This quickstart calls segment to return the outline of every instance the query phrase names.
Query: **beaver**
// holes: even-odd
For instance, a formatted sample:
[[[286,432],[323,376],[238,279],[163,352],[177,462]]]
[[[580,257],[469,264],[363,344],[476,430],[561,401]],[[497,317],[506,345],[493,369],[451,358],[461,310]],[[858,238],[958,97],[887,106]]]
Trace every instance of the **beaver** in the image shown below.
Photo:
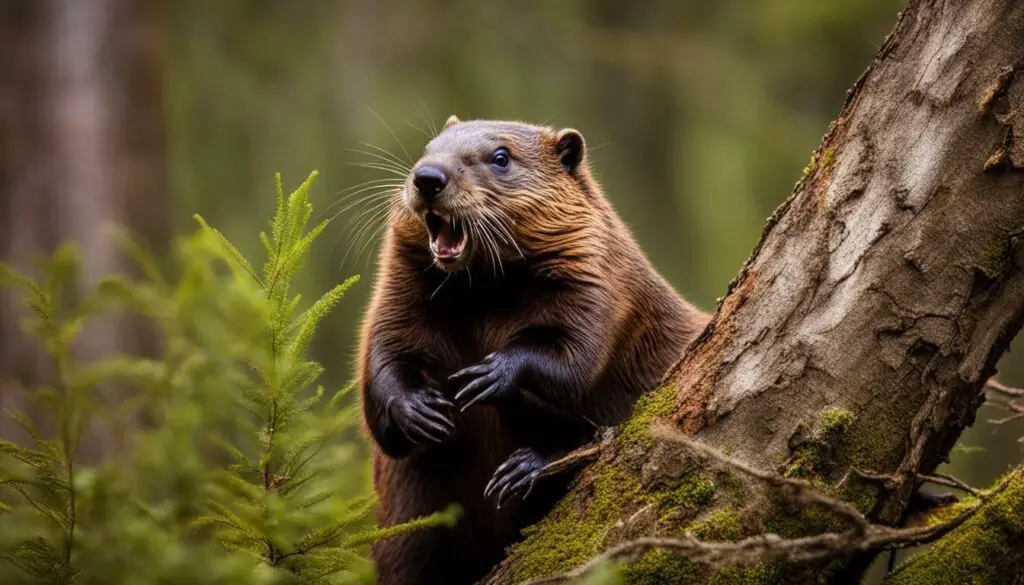
[[[429,143],[395,198],[379,256],[377,279],[360,338],[359,375],[366,427],[374,442],[374,477],[381,525],[397,524],[458,504],[462,512],[456,525],[401,534],[377,543],[372,551],[381,585],[472,584],[498,563],[524,527],[537,521],[566,493],[573,474],[536,479],[542,466],[592,439],[596,427],[616,424],[628,417],[637,398],[650,389],[704,327],[710,316],[683,300],[652,266],[590,173],[583,136],[575,130],[499,121],[461,121],[453,115]]]

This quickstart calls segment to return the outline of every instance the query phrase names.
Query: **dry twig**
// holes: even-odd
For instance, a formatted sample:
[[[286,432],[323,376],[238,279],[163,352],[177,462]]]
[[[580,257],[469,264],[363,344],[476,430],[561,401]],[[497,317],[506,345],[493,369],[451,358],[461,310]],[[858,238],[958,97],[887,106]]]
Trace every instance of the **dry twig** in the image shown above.
[[[1024,389],[1016,388],[1007,386],[998,381],[993,378],[989,378],[985,384],[984,388],[987,389],[993,390],[1005,395],[1017,397],[1024,397]]]
[[[913,474],[918,481],[946,486],[964,491],[974,496],[979,497],[981,492],[958,479],[952,476],[945,474]],[[839,487],[843,486],[847,481],[851,474],[864,479],[882,482],[888,485],[898,485],[905,480],[895,474],[888,474],[868,472],[852,467],[839,483]]]
[[[1000,397],[990,396],[986,400],[987,403],[1012,413],[1013,414],[1000,419],[988,419],[991,424],[1004,424],[1019,419],[1024,418],[1024,404],[1011,400]]]

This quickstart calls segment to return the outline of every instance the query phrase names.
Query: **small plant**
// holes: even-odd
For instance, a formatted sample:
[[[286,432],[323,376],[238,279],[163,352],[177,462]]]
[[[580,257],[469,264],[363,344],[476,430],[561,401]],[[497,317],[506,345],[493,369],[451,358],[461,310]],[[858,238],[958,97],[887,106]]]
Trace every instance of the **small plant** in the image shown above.
[[[260,274],[225,236],[197,216],[201,229],[178,244],[179,277],[169,279],[148,252],[128,238],[120,237],[123,250],[138,263],[142,279],[107,277],[84,296],[75,295],[77,258],[73,246],[62,247],[44,266],[45,277],[40,284],[8,266],[0,266],[0,282],[19,291],[32,315],[24,327],[44,347],[52,367],[53,386],[27,388],[47,432],[21,413],[9,413],[24,431],[28,442],[0,441],[0,571],[5,583],[372,583],[372,567],[364,555],[366,544],[401,531],[455,522],[452,509],[396,527],[374,528],[371,518],[374,500],[357,443],[358,406],[349,385],[333,393],[316,384],[324,368],[307,357],[307,347],[322,320],[358,279],[352,276],[301,311],[301,296],[290,293],[291,283],[326,221],[306,231],[313,211],[308,195],[315,173],[287,198],[277,177],[277,209],[268,234],[261,234],[267,257]],[[93,330],[126,313],[139,313],[156,326],[162,349],[157,359],[112,354],[90,362],[78,359],[76,348]],[[115,452],[91,467],[81,463],[81,452],[104,433],[120,437]]]

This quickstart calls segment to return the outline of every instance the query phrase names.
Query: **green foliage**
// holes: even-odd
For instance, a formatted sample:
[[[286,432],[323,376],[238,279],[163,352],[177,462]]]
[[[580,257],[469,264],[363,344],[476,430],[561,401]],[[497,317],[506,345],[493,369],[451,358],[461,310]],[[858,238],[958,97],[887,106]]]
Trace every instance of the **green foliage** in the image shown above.
[[[26,436],[19,442],[0,441],[0,571],[5,583],[290,583],[331,584],[372,582],[373,570],[365,555],[366,544],[402,531],[454,522],[453,509],[397,527],[375,528],[370,517],[375,503],[358,440],[358,406],[350,385],[334,392],[316,384],[324,368],[306,355],[317,327],[358,278],[347,279],[300,312],[301,297],[289,293],[294,278],[326,222],[306,231],[313,210],[307,195],[315,174],[287,198],[277,177],[277,211],[268,234],[260,234],[268,255],[261,275],[226,237],[197,216],[201,229],[177,244],[178,270],[173,278],[138,244],[120,235],[122,248],[138,265],[142,278],[107,277],[82,296],[74,246],[62,247],[43,267],[44,278],[38,282],[8,266],[0,265],[0,283],[19,292],[31,315],[23,325],[50,357],[52,385],[27,388],[41,420],[10,412]],[[156,357],[110,355],[88,360],[80,356],[94,336],[140,315],[153,327],[161,349]],[[107,439],[115,445],[102,458],[93,456]]]

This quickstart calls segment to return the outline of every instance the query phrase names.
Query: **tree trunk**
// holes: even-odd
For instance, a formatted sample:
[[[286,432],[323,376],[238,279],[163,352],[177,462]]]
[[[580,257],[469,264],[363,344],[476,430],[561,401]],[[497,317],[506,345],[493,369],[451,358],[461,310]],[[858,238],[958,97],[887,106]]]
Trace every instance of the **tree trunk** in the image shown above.
[[[30,272],[32,258],[49,254],[61,243],[70,239],[79,245],[83,262],[82,289],[90,287],[103,275],[126,268],[105,228],[109,223],[127,227],[157,245],[168,237],[169,220],[166,207],[165,153],[160,58],[159,2],[147,0],[0,0],[0,48],[5,56],[0,71],[0,120],[5,128],[0,145],[0,258]],[[18,323],[25,316],[7,294],[0,298],[0,406],[32,411],[23,401],[20,386],[49,381],[48,359],[19,330]],[[145,335],[134,322],[106,321],[92,324],[77,352],[86,361],[116,351],[136,351]],[[85,455],[95,458],[114,450],[115,438],[108,429],[95,428],[86,441]],[[0,416],[0,436],[17,432],[8,416]]]
[[[944,459],[983,399],[979,390],[1024,320],[1024,125],[1024,3],[1014,0],[912,0],[866,73],[859,79],[792,196],[773,213],[753,254],[721,302],[712,323],[665,378],[664,386],[645,397],[558,507],[519,544],[485,582],[507,584],[563,573],[605,550],[641,536],[682,537],[686,532],[710,541],[734,540],[768,532],[790,537],[848,530],[850,521],[821,506],[794,507],[786,492],[666,434],[649,432],[652,421],[670,421],[674,430],[758,469],[810,481],[822,491],[844,498],[876,523],[898,524],[921,479]],[[848,551],[837,558],[795,561],[777,556],[751,566],[718,568],[653,549],[624,568],[629,583],[705,583],[744,579],[758,583],[857,582],[873,551]],[[982,583],[1009,583],[1022,571],[1013,554],[992,554]],[[1023,509],[1016,507],[1016,530],[1001,531],[998,546],[1019,550]],[[1020,473],[1012,486],[986,506],[988,511],[1021,499]],[[971,526],[966,525],[945,538],[964,538]],[[885,481],[865,478],[856,471],[888,476]],[[985,511],[970,521],[981,522],[993,515]]]

